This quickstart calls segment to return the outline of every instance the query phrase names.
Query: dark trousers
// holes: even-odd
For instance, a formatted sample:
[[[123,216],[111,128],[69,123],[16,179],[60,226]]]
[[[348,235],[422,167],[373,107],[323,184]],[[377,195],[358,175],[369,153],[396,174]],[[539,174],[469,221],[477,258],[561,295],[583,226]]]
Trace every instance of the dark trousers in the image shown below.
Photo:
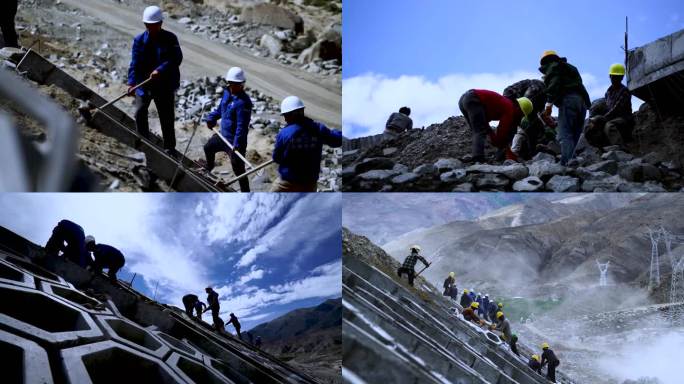
[[[520,355],[518,350],[517,347],[517,343],[518,339],[517,336],[512,336],[510,343],[511,351],[515,353],[515,354],[519,356]]]
[[[207,163],[207,169],[210,171],[215,167],[215,155],[220,152],[224,152],[229,154],[233,173],[237,176],[242,175],[245,171],[245,163],[236,155],[232,151],[224,141],[215,133],[207,142],[204,146],[204,150]],[[239,182],[241,192],[250,192],[249,181],[247,177],[243,177]],[[246,149],[242,147],[239,151],[244,157],[246,153]]]
[[[143,96],[135,95],[135,114],[136,128],[138,133],[145,138],[150,138],[148,118],[148,108],[153,100],[158,111],[163,139],[163,146],[165,150],[174,150],[176,145],[174,124],[175,120],[175,93],[172,91],[154,92],[150,95],[148,92]]]
[[[553,363],[549,363],[547,369],[547,373],[546,378],[551,381],[555,383],[556,381],[555,373],[556,369],[559,364],[560,363],[557,362]]]
[[[241,335],[241,328],[242,327],[239,326],[235,327],[237,334],[240,340],[242,340]]]
[[[183,303],[185,308],[185,311],[188,316],[192,318],[193,317],[192,313],[193,313],[194,302],[191,300],[189,300],[183,299]]]
[[[2,33],[5,47],[19,47],[18,42],[18,38],[15,29],[15,22],[14,20],[17,12],[18,0],[2,0],[0,7],[0,29]]]
[[[584,121],[587,109],[585,105],[582,96],[576,93],[572,93],[564,96],[560,103],[559,108],[558,129],[557,138],[561,147],[561,164],[565,165],[574,155],[575,148],[583,131]]]
[[[79,236],[75,236],[59,224],[54,228],[51,236],[46,244],[45,248],[47,255],[53,257],[58,255],[59,251],[62,251],[65,258],[84,267],[87,266],[87,260],[85,260],[85,248],[84,239]],[[64,244],[66,241],[66,247]]]
[[[93,270],[98,273],[102,272],[103,268],[108,268],[108,275],[111,281],[117,281],[117,277],[116,275],[119,270],[123,267],[124,263],[122,262],[118,262],[107,265],[100,263],[96,259],[93,263]]]
[[[487,121],[485,108],[473,90],[470,90],[463,94],[459,101],[459,108],[472,132],[472,157],[483,157],[484,153],[486,138],[491,129]]]
[[[219,308],[213,308],[211,309],[213,322],[215,326],[219,327],[220,324],[221,326],[221,328],[224,323],[220,318],[219,315]]]
[[[415,270],[402,267],[401,266],[398,270],[398,274],[400,278],[404,272],[405,273],[408,275],[409,286],[413,286],[413,284],[415,276]]]

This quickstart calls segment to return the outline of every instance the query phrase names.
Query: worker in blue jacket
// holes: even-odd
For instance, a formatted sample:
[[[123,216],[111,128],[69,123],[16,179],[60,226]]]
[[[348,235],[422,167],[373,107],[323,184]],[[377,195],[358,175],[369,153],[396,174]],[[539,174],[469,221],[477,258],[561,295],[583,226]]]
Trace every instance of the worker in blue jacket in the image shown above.
[[[79,225],[68,220],[61,220],[53,230],[52,234],[46,244],[45,249],[47,256],[54,257],[58,256],[60,250],[63,254],[64,258],[78,264],[84,268],[91,263],[85,249],[85,234],[83,228]]]
[[[277,136],[272,159],[279,164],[279,178],[273,185],[272,192],[316,192],[322,154],[323,144],[333,147],[342,147],[342,133],[338,130],[331,130],[324,125],[305,116],[303,103],[297,96],[289,96],[281,102],[281,113],[287,123]]]
[[[220,119],[221,123],[220,131],[223,138],[233,146],[234,151],[215,133],[204,146],[204,150],[206,158],[206,171],[211,171],[215,165],[215,155],[219,152],[224,152],[230,155],[232,170],[237,177],[245,172],[245,163],[233,151],[239,152],[244,157],[246,153],[248,133],[253,103],[250,98],[244,90],[245,78],[244,71],[238,67],[233,67],[228,70],[225,78],[228,83],[228,89],[224,91],[220,104],[217,109],[209,113],[205,119],[208,128],[216,127],[216,121]],[[245,177],[239,180],[241,192],[250,192],[249,180]]]
[[[152,80],[135,91],[135,118],[137,131],[143,138],[149,138],[148,110],[150,103],[154,100],[159,116],[163,139],[164,150],[171,156],[176,156],[175,145],[176,145],[174,125],[175,117],[175,92],[178,88],[180,83],[180,74],[179,67],[183,58],[178,39],[172,32],[162,29],[162,10],[156,6],[151,6],[144,10],[143,21],[147,30],[135,37],[132,50],[132,58],[130,63],[128,77],[129,95],[133,94],[132,88],[151,77]]]
[[[117,272],[125,265],[125,257],[119,250],[112,246],[104,244],[96,244],[94,237],[88,236],[85,241],[87,252],[91,252],[94,257],[91,267],[93,271],[99,274],[104,268],[108,268],[108,275],[110,279],[115,282],[117,281]]]

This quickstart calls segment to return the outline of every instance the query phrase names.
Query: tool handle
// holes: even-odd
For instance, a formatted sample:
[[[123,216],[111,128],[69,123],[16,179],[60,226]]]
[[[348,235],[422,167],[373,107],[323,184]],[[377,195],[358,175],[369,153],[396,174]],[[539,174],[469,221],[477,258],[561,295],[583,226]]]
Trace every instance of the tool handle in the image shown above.
[[[249,167],[253,169],[255,168],[240,152],[236,151],[235,151],[234,147],[230,143],[220,132],[216,127],[212,128],[212,129],[233,152]]]
[[[111,105],[120,100],[131,93],[147,83],[153,79],[150,77],[141,83],[135,86],[130,90],[113,100],[107,103],[100,107],[97,108],[102,109],[103,109]]]

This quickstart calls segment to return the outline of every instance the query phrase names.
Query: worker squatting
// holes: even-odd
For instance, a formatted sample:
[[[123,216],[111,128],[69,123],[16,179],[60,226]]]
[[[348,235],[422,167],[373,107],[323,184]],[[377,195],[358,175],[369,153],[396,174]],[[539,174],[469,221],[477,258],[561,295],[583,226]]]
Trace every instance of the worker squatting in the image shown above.
[[[633,121],[630,91],[622,83],[625,73],[624,64],[614,64],[609,67],[610,86],[605,95],[607,112],[591,117],[585,124],[585,116],[590,104],[590,99],[577,69],[554,51],[545,51],[541,57],[539,70],[543,75],[543,80],[522,80],[506,88],[502,95],[490,90],[472,89],[463,94],[459,101],[459,108],[472,132],[472,152],[464,160],[471,162],[485,162],[485,143],[488,137],[492,145],[498,149],[495,161],[511,160],[515,161],[531,159],[538,152],[560,152],[562,165],[571,165],[571,161],[575,156],[575,150],[582,134],[588,143],[597,147],[623,144],[632,140]],[[403,106],[399,111],[391,114],[386,123],[384,135],[388,139],[392,139],[402,132],[412,129],[411,109]],[[553,104],[559,108],[558,121],[550,117]],[[492,121],[500,121],[494,130],[488,125]]]
[[[157,108],[162,132],[164,150],[169,156],[177,157],[174,125],[175,117],[175,93],[180,84],[180,67],[183,57],[179,41],[175,34],[162,28],[163,18],[161,8],[151,5],[143,11],[143,21],[147,30],[136,37],[133,42],[132,55],[128,76],[128,95],[135,95],[135,118],[137,131],[144,138],[149,138],[148,109],[153,100]],[[296,96],[288,96],[281,102],[281,113],[287,125],[277,135],[272,159],[279,164],[279,178],[273,185],[273,192],[316,192],[322,154],[322,146],[341,147],[343,134],[309,118],[304,114],[305,104]],[[220,128],[204,145],[205,158],[202,171],[211,172],[215,165],[215,154],[225,151],[230,157],[232,169],[236,176],[244,174],[245,169],[248,133],[253,105],[245,90],[246,74],[240,67],[230,67],[225,77],[228,85],[223,94],[218,108],[208,113],[204,121],[209,129],[214,128],[220,119]],[[241,192],[250,192],[249,180],[244,176],[239,182]]]
[[[503,340],[510,346],[512,352],[520,356],[517,346],[518,336],[512,332],[511,325],[504,312],[504,304],[491,299],[488,294],[483,295],[476,293],[471,289],[464,289],[459,302],[462,309],[461,314],[465,320],[498,333]],[[555,370],[561,362],[549,347],[548,343],[543,342],[541,357],[533,353],[528,362],[528,366],[537,373],[542,374],[541,369],[548,365],[547,369],[546,378],[555,383]],[[410,248],[410,253],[399,268],[397,272],[400,278],[405,273],[408,277],[409,286],[413,286],[416,275],[415,266],[419,260],[423,264],[425,269],[431,265],[420,253],[421,247],[413,244]],[[459,300],[454,271],[450,272],[443,284],[443,295],[449,297],[455,301]]]

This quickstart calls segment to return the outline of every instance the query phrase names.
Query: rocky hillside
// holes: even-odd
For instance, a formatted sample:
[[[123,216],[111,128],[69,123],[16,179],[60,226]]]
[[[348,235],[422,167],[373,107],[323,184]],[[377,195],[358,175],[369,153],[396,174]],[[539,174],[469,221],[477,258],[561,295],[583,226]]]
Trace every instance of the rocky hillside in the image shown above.
[[[486,150],[487,164],[467,164],[462,159],[471,152],[471,132],[462,116],[452,117],[440,123],[402,133],[393,139],[387,140],[369,148],[348,151],[343,154],[343,191],[453,191],[460,192],[483,191],[620,192],[647,192],[680,191],[684,186],[684,156],[679,148],[684,141],[682,131],[684,116],[660,116],[646,103],[635,114],[634,141],[623,147],[614,146],[601,148],[592,147],[582,139],[577,149],[578,157],[566,167],[559,164],[559,154],[539,153],[530,160],[520,163],[509,161],[503,163],[493,160],[494,148],[487,144]]]
[[[560,287],[596,285],[598,281],[597,259],[603,262],[611,261],[609,277],[613,282],[629,284],[642,288],[647,286],[651,247],[651,243],[647,236],[647,225],[662,225],[675,234],[684,233],[684,221],[679,213],[684,207],[684,197],[677,194],[648,194],[621,206],[618,202],[611,206],[607,200],[597,200],[583,208],[560,210],[554,220],[528,225],[487,229],[478,222],[457,222],[411,233],[385,245],[385,249],[397,259],[402,261],[409,244],[421,243],[425,254],[435,262],[425,273],[429,280],[437,283],[450,271],[455,271],[462,280],[472,283],[497,281],[489,287],[524,289],[536,289],[539,285],[550,284]],[[671,267],[667,255],[661,258],[661,276],[669,276]],[[657,300],[663,300],[670,284],[664,284],[654,295]],[[678,244],[673,244],[673,253],[684,251]],[[543,210],[547,202],[537,201]],[[664,246],[661,242],[661,254],[665,255]],[[663,277],[664,281],[669,281],[669,277]]]
[[[314,307],[297,309],[266,323],[260,324],[249,331],[249,334],[261,336],[263,344],[262,348],[289,363],[320,378],[327,383],[341,383],[341,346],[342,298],[328,300]]]

